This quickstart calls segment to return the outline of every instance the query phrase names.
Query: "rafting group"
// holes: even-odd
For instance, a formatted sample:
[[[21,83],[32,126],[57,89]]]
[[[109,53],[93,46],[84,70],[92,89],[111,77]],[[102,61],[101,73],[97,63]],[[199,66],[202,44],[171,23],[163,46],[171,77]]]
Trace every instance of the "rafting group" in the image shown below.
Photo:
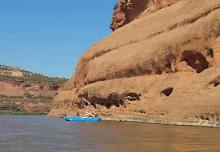
[[[87,112],[86,112],[85,116],[81,117],[79,112],[77,112],[75,116],[66,116],[65,115],[64,120],[68,121],[83,122],[100,122],[101,120],[101,118],[96,114],[91,113]]]

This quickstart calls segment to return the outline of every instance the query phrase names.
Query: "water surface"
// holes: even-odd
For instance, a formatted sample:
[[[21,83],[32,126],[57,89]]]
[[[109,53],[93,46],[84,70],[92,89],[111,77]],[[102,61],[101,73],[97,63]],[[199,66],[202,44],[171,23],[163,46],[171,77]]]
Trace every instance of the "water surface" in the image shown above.
[[[0,152],[220,152],[220,129],[216,128],[188,127],[173,126],[159,125],[155,125],[140,123],[105,122],[99,123],[80,123],[66,122],[61,119],[48,118],[45,116],[0,116]]]

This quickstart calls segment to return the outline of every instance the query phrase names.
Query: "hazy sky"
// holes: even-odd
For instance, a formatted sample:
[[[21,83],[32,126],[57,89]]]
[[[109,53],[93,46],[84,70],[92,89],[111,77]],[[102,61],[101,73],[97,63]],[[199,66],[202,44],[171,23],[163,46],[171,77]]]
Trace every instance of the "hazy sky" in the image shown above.
[[[59,76],[70,77],[72,74],[76,65],[79,56],[94,43],[110,33],[109,24],[110,24],[114,5],[117,0],[0,0],[0,64],[2,64],[19,67],[34,72],[45,74],[51,76]]]

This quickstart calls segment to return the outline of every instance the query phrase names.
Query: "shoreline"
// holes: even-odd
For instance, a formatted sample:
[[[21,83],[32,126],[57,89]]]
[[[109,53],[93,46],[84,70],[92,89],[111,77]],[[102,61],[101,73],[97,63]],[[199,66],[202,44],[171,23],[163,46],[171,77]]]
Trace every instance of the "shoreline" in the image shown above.
[[[207,120],[201,120],[193,122],[187,121],[189,122],[185,121],[167,121],[159,120],[147,119],[149,120],[145,119],[131,119],[115,118],[108,117],[104,117],[101,119],[105,121],[109,121],[126,122],[133,122],[140,123],[155,124],[168,125],[183,126],[200,127],[205,127],[216,128],[220,128],[220,120],[219,122],[211,123]]]
[[[47,113],[39,113],[35,112],[33,113],[25,111],[23,111],[17,110],[19,111],[15,110],[0,110],[0,116],[5,115],[47,115]]]
[[[201,127],[207,127],[216,128],[220,128],[220,121],[211,123],[210,122],[209,120],[204,120],[200,119],[195,121],[181,121],[163,120],[150,119],[140,118],[123,118],[119,117],[105,116],[101,115],[100,118],[104,121],[108,121],[125,122],[143,123],[152,124],[170,125],[180,126],[184,126]],[[61,115],[46,115],[50,118],[63,118],[63,116]]]

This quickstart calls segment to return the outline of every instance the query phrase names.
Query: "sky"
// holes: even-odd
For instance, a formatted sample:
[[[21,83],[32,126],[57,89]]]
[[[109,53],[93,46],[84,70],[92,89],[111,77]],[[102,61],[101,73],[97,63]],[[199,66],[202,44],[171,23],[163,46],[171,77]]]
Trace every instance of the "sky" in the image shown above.
[[[109,26],[111,22],[114,4],[119,0],[0,0],[0,64],[18,67],[22,69],[51,76],[70,78],[74,71],[79,57],[96,42],[111,33]]]

